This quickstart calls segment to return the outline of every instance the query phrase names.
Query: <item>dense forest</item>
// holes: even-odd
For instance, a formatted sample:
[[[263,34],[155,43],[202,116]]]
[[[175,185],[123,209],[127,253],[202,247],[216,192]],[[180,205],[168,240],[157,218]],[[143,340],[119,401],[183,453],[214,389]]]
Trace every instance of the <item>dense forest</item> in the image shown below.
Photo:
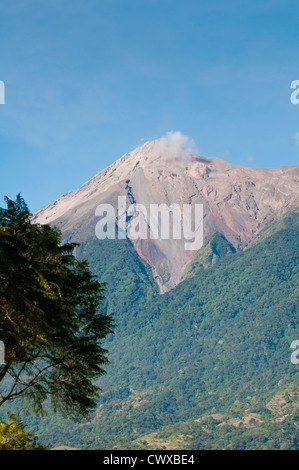
[[[41,442],[52,446],[63,445],[88,449],[298,449],[298,366],[291,363],[291,341],[299,339],[298,318],[298,299],[299,295],[298,270],[299,214],[293,211],[282,221],[274,221],[259,236],[254,244],[238,253],[220,233],[214,236],[190,266],[185,280],[169,292],[159,295],[149,269],[140,259],[127,240],[90,240],[76,248],[76,257],[88,259],[92,270],[106,286],[106,311],[115,313],[116,333],[108,337],[105,344],[109,352],[110,363],[107,367],[107,374],[100,379],[101,392],[96,410],[90,419],[75,424],[49,411],[48,415],[41,417],[23,413],[24,403],[15,401],[14,408],[37,434]]]

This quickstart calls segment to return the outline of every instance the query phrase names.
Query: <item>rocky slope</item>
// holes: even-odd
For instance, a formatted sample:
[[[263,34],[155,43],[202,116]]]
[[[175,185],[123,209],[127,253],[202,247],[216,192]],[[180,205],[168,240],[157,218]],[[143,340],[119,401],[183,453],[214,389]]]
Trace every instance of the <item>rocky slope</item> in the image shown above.
[[[299,165],[267,169],[237,166],[217,158],[201,157],[170,143],[163,139],[146,143],[133,151],[126,154],[110,166],[99,173],[79,189],[63,195],[54,201],[34,213],[34,221],[41,224],[49,223],[58,225],[69,239],[76,241],[85,241],[95,236],[95,228],[99,218],[95,214],[96,206],[107,202],[117,209],[119,196],[127,196],[127,205],[135,203],[143,204],[149,213],[151,204],[187,204],[203,204],[203,244],[207,242],[215,232],[222,233],[236,249],[244,249],[264,226],[274,218],[279,218],[289,210],[299,205]],[[196,256],[196,251],[185,250],[184,239],[148,239],[137,239],[132,241],[139,255],[150,265],[161,292],[171,289],[180,282],[188,264]]]

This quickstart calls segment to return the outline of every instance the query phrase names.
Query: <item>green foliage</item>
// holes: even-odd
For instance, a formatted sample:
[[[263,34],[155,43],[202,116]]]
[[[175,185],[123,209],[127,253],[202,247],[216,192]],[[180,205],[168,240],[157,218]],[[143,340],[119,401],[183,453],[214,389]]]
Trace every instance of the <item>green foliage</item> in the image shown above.
[[[158,296],[152,279],[144,264],[126,241],[90,240],[77,249],[77,256],[89,259],[91,269],[101,282],[108,282],[107,311],[115,310],[118,327],[113,336],[108,337],[110,365],[106,375],[100,379],[104,391],[99,398],[97,408],[91,418],[77,425],[50,414],[40,421],[31,416],[26,418],[32,427],[38,430],[44,441],[49,443],[87,449],[179,448],[184,449],[298,449],[298,433],[296,425],[298,402],[298,367],[291,363],[291,341],[299,338],[298,321],[299,278],[298,261],[299,222],[296,214],[291,214],[285,221],[280,223],[256,244],[245,251],[234,253],[223,238],[216,235],[207,246],[219,254],[216,263],[207,263],[205,268],[194,269],[186,280],[168,293]]]
[[[73,253],[76,244],[61,244],[61,234],[58,229],[31,223],[29,209],[19,194],[15,202],[6,198],[7,209],[0,209],[0,336],[5,345],[5,356],[6,364],[0,368],[0,381],[1,385],[0,404],[24,395],[31,400],[36,411],[42,411],[44,401],[50,397],[55,410],[58,409],[68,417],[86,416],[95,405],[95,399],[100,389],[93,382],[105,372],[102,366],[108,362],[106,351],[101,344],[113,325],[111,316],[100,311],[104,300],[104,287],[90,271],[86,261],[78,262]]]
[[[267,415],[266,409],[258,414],[254,413],[251,419],[247,408],[247,417],[245,412],[245,418],[240,419],[226,415],[217,414],[206,416],[196,420],[190,420],[166,426],[154,433],[143,436],[135,441],[137,447],[147,449],[154,447],[159,449],[166,445],[170,448],[184,449],[213,450],[263,450],[298,449],[299,440],[299,433],[296,424],[296,415],[287,416],[282,422],[275,420]]]
[[[48,448],[38,443],[37,438],[31,431],[26,429],[27,426],[16,418],[12,413],[10,413],[7,422],[0,420],[0,450],[45,450]]]
[[[119,337],[131,330],[136,324],[136,320],[135,315],[139,310],[144,308],[144,303],[152,300],[158,296],[158,288],[152,277],[150,269],[148,265],[142,261],[131,244],[128,240],[107,240],[90,239],[76,247],[76,257],[79,259],[88,259],[92,271],[98,278],[100,282],[104,282],[106,286],[106,311],[112,311],[119,312],[117,316],[117,336]],[[115,340],[111,336],[110,341]]]
[[[186,276],[188,277],[193,276],[203,269],[207,267],[212,263],[217,262],[224,257],[229,254],[235,253],[236,251],[233,245],[227,240],[223,234],[216,232],[190,263],[187,268]]]

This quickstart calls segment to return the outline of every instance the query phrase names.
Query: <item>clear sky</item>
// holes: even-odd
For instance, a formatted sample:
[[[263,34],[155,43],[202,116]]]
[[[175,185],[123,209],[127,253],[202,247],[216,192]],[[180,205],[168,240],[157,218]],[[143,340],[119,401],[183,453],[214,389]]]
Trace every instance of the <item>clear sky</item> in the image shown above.
[[[299,110],[299,106],[291,103],[291,82],[299,79],[299,9],[297,0],[93,0],[0,0],[0,80],[5,83],[5,104],[0,106],[0,206],[4,205],[4,194],[13,199],[20,191],[33,211],[64,193],[75,189],[124,154],[147,141],[159,138],[171,131],[178,131],[194,140],[197,150],[201,155],[219,157],[236,164],[265,167],[299,164]]]

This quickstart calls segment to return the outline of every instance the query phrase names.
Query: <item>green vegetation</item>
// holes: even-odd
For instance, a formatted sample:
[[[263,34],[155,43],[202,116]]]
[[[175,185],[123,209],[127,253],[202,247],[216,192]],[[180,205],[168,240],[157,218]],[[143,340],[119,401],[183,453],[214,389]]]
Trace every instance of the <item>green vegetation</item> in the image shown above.
[[[212,263],[216,263],[219,259],[229,254],[235,253],[236,251],[233,245],[225,238],[223,234],[216,232],[211,238],[207,244],[203,247],[188,266],[186,273],[187,277],[193,276],[198,273],[201,269],[205,269],[207,267]]]
[[[38,443],[37,439],[30,430],[26,430],[26,425],[23,423],[18,421],[16,417],[12,414],[9,414],[8,421],[0,421],[0,450],[45,450],[48,448]]]
[[[38,420],[33,416],[27,416],[26,420],[44,442],[53,445],[65,445],[78,448],[129,449],[137,448],[154,449],[298,449],[298,366],[291,363],[291,341],[299,338],[298,321],[299,275],[298,268],[299,218],[297,213],[292,213],[244,252],[235,252],[223,236],[215,235],[206,247],[206,254],[213,254],[206,264],[196,258],[187,278],[173,290],[161,296],[157,295],[156,287],[147,268],[126,241],[90,240],[82,244],[77,250],[78,257],[88,258],[92,270],[102,282],[108,282],[106,312],[116,311],[117,329],[106,340],[110,362],[106,375],[99,382],[103,391],[99,398],[97,408],[91,418],[77,425],[52,414]]]
[[[0,366],[0,407],[19,397],[26,397],[31,401],[34,410],[42,413],[46,399],[50,399],[54,410],[60,410],[64,415],[75,419],[85,417],[94,408],[99,389],[93,382],[104,373],[102,366],[108,363],[107,352],[100,343],[111,330],[112,322],[111,316],[103,313],[101,309],[104,298],[104,287],[90,271],[86,261],[79,262],[73,254],[75,244],[61,244],[61,235],[58,229],[47,226],[39,226],[31,223],[29,209],[19,194],[15,202],[6,198],[7,209],[0,209],[0,335],[5,347],[5,364]]]
[[[217,413],[163,427],[159,431],[143,436],[134,442],[141,448],[173,449],[230,450],[241,450],[298,449],[299,439],[299,432],[296,422],[299,416],[294,402],[289,400],[288,406],[284,405],[284,417],[272,413],[266,408],[259,408],[258,412],[254,411],[256,405],[252,406],[250,396],[244,404],[237,402],[223,413]]]

